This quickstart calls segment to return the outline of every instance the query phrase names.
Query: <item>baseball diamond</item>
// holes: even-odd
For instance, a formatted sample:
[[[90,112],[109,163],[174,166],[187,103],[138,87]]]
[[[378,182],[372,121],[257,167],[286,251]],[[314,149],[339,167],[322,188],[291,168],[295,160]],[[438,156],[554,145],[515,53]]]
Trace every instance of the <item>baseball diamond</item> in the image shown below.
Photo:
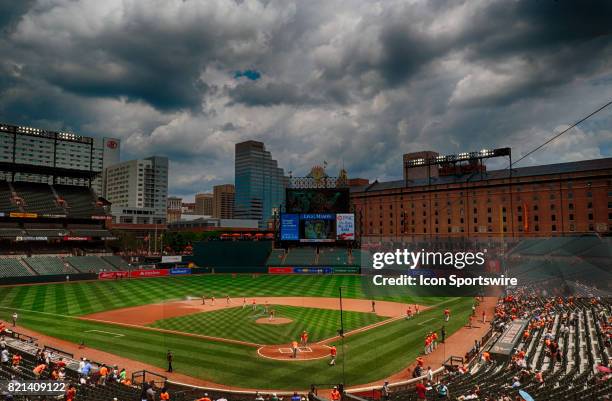
[[[360,276],[205,275],[188,277],[86,282],[5,287],[0,292],[0,310],[7,316],[15,310],[20,312],[20,325],[34,332],[101,350],[160,368],[166,368],[166,351],[171,348],[174,355],[174,372],[197,379],[196,383],[227,385],[238,383],[244,388],[272,388],[280,389],[307,388],[311,382],[339,382],[341,370],[327,366],[327,353],[317,354],[315,359],[301,358],[298,365],[291,364],[289,369],[281,351],[305,329],[310,333],[310,342],[320,351],[321,347],[338,343],[339,314],[337,300],[331,297],[340,285],[348,287],[344,313],[346,333],[345,345],[350,363],[346,364],[346,381],[354,385],[376,381],[399,372],[413,361],[420,351],[422,338],[426,333],[442,325],[442,308],[451,306],[456,318],[447,325],[448,336],[462,327],[471,311],[472,299],[466,298],[378,299],[379,314],[369,312],[370,302],[360,290]],[[261,315],[266,302],[277,310],[278,318],[289,318],[293,321],[286,325],[258,325],[254,318]],[[420,303],[421,312],[411,320],[403,320],[404,306]],[[198,293],[216,297],[216,305],[201,305]],[[271,346],[278,350],[278,355],[263,357],[258,349]],[[254,312],[251,307],[251,299],[256,299],[258,307]],[[241,306],[245,296],[249,302],[248,309]],[[259,375],[260,370],[268,372],[266,378]],[[371,369],[372,362],[381,366],[375,370]],[[232,303],[227,305],[226,294],[230,296]],[[306,376],[302,374],[305,368],[310,373]],[[344,355],[338,354],[338,363]]]

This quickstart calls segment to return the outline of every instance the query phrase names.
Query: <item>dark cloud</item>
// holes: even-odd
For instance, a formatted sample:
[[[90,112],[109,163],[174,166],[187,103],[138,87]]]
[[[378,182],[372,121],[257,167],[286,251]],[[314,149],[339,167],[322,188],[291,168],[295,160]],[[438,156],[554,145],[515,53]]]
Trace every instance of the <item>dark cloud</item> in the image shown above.
[[[612,4],[608,1],[440,1],[416,3],[355,1],[213,0],[201,2],[114,0],[50,0],[0,2],[0,121],[121,138],[124,159],[160,153],[172,157],[171,192],[182,195],[209,189],[212,185],[233,180],[233,143],[246,139],[262,139],[284,168],[300,174],[327,159],[333,172],[344,165],[351,175],[394,180],[401,175],[401,153],[429,148],[443,153],[510,145],[519,156],[568,124],[609,100],[612,84]],[[552,147],[554,157],[544,150],[525,162],[534,163],[611,155],[610,115],[607,111]]]
[[[246,82],[235,87],[229,90],[229,96],[233,100],[227,104],[230,106],[237,103],[249,106],[272,106],[285,104],[292,105],[307,105],[312,103],[316,100],[301,92],[297,85],[285,83],[269,82],[265,84],[261,84],[253,82]]]

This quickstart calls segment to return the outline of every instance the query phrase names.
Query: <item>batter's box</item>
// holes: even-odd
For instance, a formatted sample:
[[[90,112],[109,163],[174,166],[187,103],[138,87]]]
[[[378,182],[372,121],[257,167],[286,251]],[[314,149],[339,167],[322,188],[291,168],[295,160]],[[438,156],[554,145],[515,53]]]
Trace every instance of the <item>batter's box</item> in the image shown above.
[[[291,348],[278,348],[278,351],[282,354],[292,354],[293,352]]]
[[[298,347],[298,351],[302,353],[311,353],[313,352],[311,348],[309,347]]]

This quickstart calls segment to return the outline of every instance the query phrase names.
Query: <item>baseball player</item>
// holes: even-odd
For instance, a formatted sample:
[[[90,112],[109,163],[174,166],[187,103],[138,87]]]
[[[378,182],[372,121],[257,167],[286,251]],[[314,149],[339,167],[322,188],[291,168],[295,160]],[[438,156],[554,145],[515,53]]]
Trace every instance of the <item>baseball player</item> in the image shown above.
[[[257,304],[255,299],[253,299],[252,302],[252,310],[254,311],[256,310],[256,306]]]
[[[205,295],[202,295],[202,305],[205,305],[206,297]]]
[[[294,340],[292,342],[292,356],[293,358],[297,358],[298,344],[298,342]]]
[[[330,355],[331,359],[329,363],[330,366],[334,366],[336,363],[337,350],[335,346],[333,344],[330,348]]]
[[[301,335],[300,337],[302,346],[307,346],[308,340],[309,335],[308,334],[306,330],[304,330]]]
[[[245,297],[243,299],[242,309],[245,309],[246,307],[247,301]]]
[[[215,297],[211,295],[211,305],[214,306],[215,304]]]
[[[274,309],[270,309],[269,312],[269,321],[273,321],[275,316],[275,311]]]
[[[229,305],[231,304],[231,299],[229,295],[226,295],[226,304]]]
[[[446,308],[444,311],[444,317],[446,322],[448,322],[450,319],[450,309]]]

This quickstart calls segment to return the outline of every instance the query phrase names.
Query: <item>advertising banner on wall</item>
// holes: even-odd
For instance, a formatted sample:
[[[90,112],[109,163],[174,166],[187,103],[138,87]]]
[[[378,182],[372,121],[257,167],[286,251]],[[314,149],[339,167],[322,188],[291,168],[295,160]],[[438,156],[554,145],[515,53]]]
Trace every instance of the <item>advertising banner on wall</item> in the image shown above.
[[[336,215],[336,239],[339,240],[348,241],[355,240],[355,223],[354,214],[340,213]]]
[[[145,269],[141,270],[134,270],[130,271],[130,277],[135,278],[158,277],[164,276],[168,276],[169,274],[169,269]]]
[[[99,280],[106,280],[123,278],[127,278],[130,274],[126,271],[111,271],[109,272],[100,272],[98,276]]]
[[[170,268],[170,275],[180,275],[191,274],[191,268],[181,267]]]
[[[178,255],[171,255],[167,256],[162,256],[161,261],[161,263],[180,263],[182,260],[182,256]]]
[[[293,268],[291,267],[269,267],[268,269],[268,273],[271,274],[289,274],[293,273]]]

